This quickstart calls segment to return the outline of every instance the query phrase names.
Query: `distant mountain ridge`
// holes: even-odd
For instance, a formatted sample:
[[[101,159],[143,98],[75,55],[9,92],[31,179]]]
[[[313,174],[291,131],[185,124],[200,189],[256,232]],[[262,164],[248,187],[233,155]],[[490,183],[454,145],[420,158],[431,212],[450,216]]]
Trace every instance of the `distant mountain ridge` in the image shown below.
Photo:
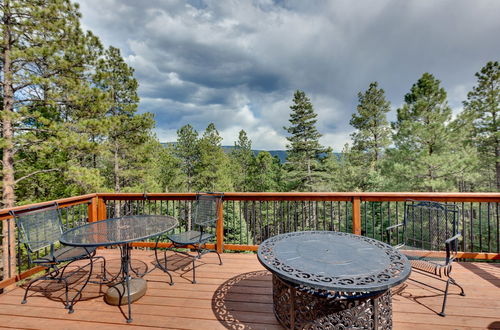
[[[285,162],[287,158],[287,151],[285,150],[267,150],[251,149],[254,154],[254,155],[258,155],[259,153],[264,151],[270,153],[272,157],[278,157],[281,163],[285,163]],[[221,146],[225,153],[230,153],[235,147],[233,146]],[[162,146],[174,145],[177,143],[175,142],[165,142],[160,144],[164,145]],[[334,153],[336,152],[332,153],[339,158],[341,154],[339,153]]]
[[[255,156],[259,154],[259,153],[265,151],[271,154],[272,158],[273,157],[277,156],[280,160],[281,163],[284,163],[286,161],[287,155],[287,151],[285,150],[261,150],[251,149]],[[233,146],[222,146],[224,152],[228,153],[232,151],[235,147]]]
[[[272,157],[277,156],[280,160],[281,164],[285,162],[287,157],[287,151],[285,150],[253,150],[251,151],[255,154],[253,155],[258,155],[259,152],[265,151],[270,153]],[[230,153],[235,147],[233,146],[221,146],[225,153]],[[165,147],[170,145],[174,145],[177,143],[175,142],[162,142],[161,145]]]

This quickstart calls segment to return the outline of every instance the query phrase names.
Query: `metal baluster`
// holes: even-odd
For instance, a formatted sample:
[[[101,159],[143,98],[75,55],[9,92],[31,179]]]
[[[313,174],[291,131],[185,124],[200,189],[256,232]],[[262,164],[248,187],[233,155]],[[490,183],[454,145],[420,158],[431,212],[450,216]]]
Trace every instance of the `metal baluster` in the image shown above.
[[[372,225],[372,238],[374,238],[376,237],[375,232],[376,227],[375,224],[375,202],[370,202],[371,204],[372,213],[371,211]]]
[[[331,230],[333,231],[335,230],[334,217],[334,212],[333,201],[330,201],[330,216]]]
[[[495,203],[496,205],[496,217],[497,223],[496,227],[497,239],[497,253],[500,253],[500,225],[499,208],[499,203]]]
[[[466,251],[466,230],[465,213],[465,209],[463,201],[461,204],[462,215],[461,213],[462,219],[462,233],[461,231],[462,237],[462,251]]]
[[[491,223],[490,219],[491,215],[490,207],[491,203],[489,201],[487,204],[487,214],[488,232],[488,252],[490,252],[492,251],[491,246]]]
[[[383,202],[381,202],[379,203],[380,207],[380,240],[383,241],[384,239],[384,217],[383,206]]]
[[[478,203],[479,213],[479,251],[482,252],[483,252],[482,243],[482,206],[481,208],[482,203]]]
[[[349,228],[348,219],[349,216],[348,211],[347,202],[344,202],[345,210],[345,232],[349,232]]]
[[[473,204],[471,201],[470,206],[470,230],[471,248],[471,252],[473,252],[475,251],[474,246],[474,237],[473,233],[474,229],[473,222],[474,215],[473,210]]]

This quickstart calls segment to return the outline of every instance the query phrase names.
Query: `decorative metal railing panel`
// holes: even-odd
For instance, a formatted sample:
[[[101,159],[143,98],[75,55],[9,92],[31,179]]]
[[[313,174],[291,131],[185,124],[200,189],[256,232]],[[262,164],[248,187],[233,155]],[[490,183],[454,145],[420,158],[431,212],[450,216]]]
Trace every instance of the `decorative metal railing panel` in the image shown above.
[[[450,202],[458,207],[460,212],[460,226],[459,231],[462,235],[459,248],[461,251],[476,252],[500,253],[500,215],[498,202]],[[374,238],[383,241],[388,239],[385,228],[400,223],[404,222],[404,211],[406,202],[387,202],[362,202],[361,209],[361,213],[362,235]],[[396,244],[400,242],[401,237],[395,237],[392,242]]]
[[[329,230],[358,233],[362,235],[384,241],[388,239],[385,230],[388,226],[403,222],[405,205],[408,199],[429,200],[456,204],[460,210],[460,231],[463,237],[459,249],[467,254],[467,258],[471,258],[500,260],[500,193],[302,193],[225,193],[219,217],[223,220],[213,232],[217,237],[216,246],[221,252],[223,248],[234,250],[256,250],[257,245],[269,237],[288,232],[310,230]],[[191,211],[195,193],[161,194],[120,194],[106,193],[85,195],[59,200],[64,228],[70,229],[90,221],[97,221],[129,214],[161,214],[175,216],[179,222],[176,232],[187,230],[191,225]],[[0,228],[5,228],[4,235],[11,239],[3,239],[3,246],[0,252],[0,289],[27,276],[25,271],[32,266],[27,263],[26,252],[22,246],[18,244],[17,233],[8,209],[0,210]],[[29,204],[16,209],[29,208]],[[141,245],[137,246],[151,247],[151,244]],[[14,257],[16,266],[12,267]],[[4,272],[5,264],[8,269]]]

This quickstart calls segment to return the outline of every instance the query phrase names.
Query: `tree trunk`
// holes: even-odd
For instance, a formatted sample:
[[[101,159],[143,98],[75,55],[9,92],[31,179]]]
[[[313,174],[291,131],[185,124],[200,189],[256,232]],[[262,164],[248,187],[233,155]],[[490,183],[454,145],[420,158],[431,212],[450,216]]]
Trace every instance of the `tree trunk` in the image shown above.
[[[495,156],[496,162],[495,160],[496,176],[496,187],[497,191],[500,191],[500,144],[497,138],[496,140],[495,152]]]
[[[494,134],[494,142],[495,164],[495,168],[496,190],[500,192],[500,141],[498,137],[498,133],[495,129],[495,131],[491,133]],[[493,107],[492,111],[491,111],[493,127],[497,128],[498,127],[496,119],[496,112]]]
[[[14,135],[12,121],[14,96],[12,84],[11,40],[10,25],[9,0],[4,2],[3,33],[3,50],[2,54],[3,66],[3,97],[2,136],[4,140],[3,155],[3,167],[2,171],[3,179],[2,203],[4,208],[10,208],[15,206],[15,195],[14,188],[15,184],[14,173],[14,164],[13,157],[14,153],[13,142]],[[14,219],[5,221],[2,227],[3,242],[2,243],[2,255],[3,275],[4,279],[13,276],[16,271],[15,234]]]
[[[307,183],[309,187],[307,189],[308,191],[312,191],[310,187],[311,187],[312,183],[311,168],[311,159],[308,155],[307,157]]]

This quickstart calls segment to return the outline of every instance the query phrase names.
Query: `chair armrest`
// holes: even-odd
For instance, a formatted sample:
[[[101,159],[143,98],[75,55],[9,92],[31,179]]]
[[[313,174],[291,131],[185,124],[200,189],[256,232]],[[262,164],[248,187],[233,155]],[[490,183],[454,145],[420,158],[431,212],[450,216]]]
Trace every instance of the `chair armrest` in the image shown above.
[[[445,242],[446,245],[449,245],[452,241],[456,240],[461,237],[463,236],[459,233],[457,234],[451,238],[447,239]]]
[[[386,232],[389,232],[387,231],[392,230],[403,225],[403,223],[398,223],[400,224],[397,224],[390,226],[386,228]]]
[[[391,243],[391,235],[390,235],[392,230],[396,228],[400,227],[404,224],[403,223],[399,223],[388,227],[386,229],[387,242],[389,245],[393,245]],[[400,244],[401,245],[400,243],[398,246],[398,248]]]
[[[450,238],[445,241],[446,251],[446,262],[447,264],[451,262],[455,259],[456,255],[456,252],[452,257],[451,244],[451,243],[459,239],[459,238],[463,236],[459,233]]]

